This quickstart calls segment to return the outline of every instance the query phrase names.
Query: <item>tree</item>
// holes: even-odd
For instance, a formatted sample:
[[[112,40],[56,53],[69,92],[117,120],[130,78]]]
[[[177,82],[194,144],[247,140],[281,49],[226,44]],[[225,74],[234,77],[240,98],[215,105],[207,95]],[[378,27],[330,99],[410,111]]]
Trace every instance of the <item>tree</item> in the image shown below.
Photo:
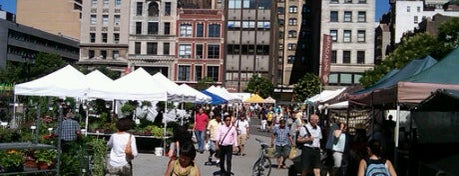
[[[259,77],[259,75],[258,74],[254,74],[251,79],[250,79],[246,88],[244,91],[244,92],[253,93],[257,93],[262,97],[267,97],[271,96],[274,90],[274,87],[272,83],[267,79],[263,77]]]
[[[307,98],[317,94],[322,90],[322,86],[320,80],[318,76],[311,73],[308,73],[303,77],[295,84],[294,85],[293,92],[297,101],[301,101],[302,102],[307,99]]]
[[[203,78],[199,80],[198,81],[195,87],[195,89],[200,91],[203,90],[207,89],[208,88],[215,83],[213,79],[214,78],[206,77],[204,78]]]
[[[456,31],[459,31],[459,18],[452,18],[452,19],[445,22],[439,27],[438,32],[439,30],[438,36],[438,40],[439,40],[445,43],[445,44],[448,48],[452,48],[456,47],[459,43],[459,32]],[[459,0],[457,1],[458,3],[459,1]]]
[[[25,61],[24,63],[8,61],[5,69],[0,71],[0,81],[7,83],[19,83],[26,82],[30,80],[33,80],[46,75],[55,71],[65,66],[65,63],[60,56],[56,54],[38,53],[33,60],[31,59]]]

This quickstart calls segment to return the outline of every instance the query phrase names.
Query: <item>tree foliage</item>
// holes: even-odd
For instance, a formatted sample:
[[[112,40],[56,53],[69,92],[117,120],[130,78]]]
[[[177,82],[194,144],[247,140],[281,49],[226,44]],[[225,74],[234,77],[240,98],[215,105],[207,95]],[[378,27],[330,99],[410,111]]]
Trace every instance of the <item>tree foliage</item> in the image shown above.
[[[452,18],[452,19],[445,22],[439,27],[438,32],[439,30],[438,36],[438,40],[444,42],[447,48],[452,48],[456,47],[459,43],[459,18]],[[457,1],[458,3],[459,1],[459,0]]]
[[[35,58],[31,59],[32,58],[26,58],[25,62],[22,63],[9,61],[4,69],[0,71],[0,81],[6,83],[15,83],[15,84],[24,82],[42,77],[51,73],[65,66],[66,64],[59,55],[55,54],[42,53],[38,53]]]
[[[205,78],[198,80],[197,85],[196,83],[195,89],[200,91],[203,90],[207,89],[208,88],[215,83],[213,79],[214,78],[206,77]]]
[[[294,85],[293,92],[297,101],[301,101],[302,102],[307,99],[307,98],[317,94],[322,90],[322,86],[320,80],[318,76],[311,73],[308,73],[303,77],[295,84]]]
[[[244,91],[244,92],[253,93],[257,93],[262,97],[267,97],[271,96],[274,90],[274,87],[271,81],[263,77],[259,77],[259,75],[255,74],[254,74],[251,79],[250,79],[246,88]]]

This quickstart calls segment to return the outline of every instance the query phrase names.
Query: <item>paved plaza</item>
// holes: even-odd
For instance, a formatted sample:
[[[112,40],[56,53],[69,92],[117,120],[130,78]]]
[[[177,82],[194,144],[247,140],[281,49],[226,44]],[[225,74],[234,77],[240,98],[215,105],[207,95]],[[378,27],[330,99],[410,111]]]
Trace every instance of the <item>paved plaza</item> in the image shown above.
[[[270,138],[266,136],[258,135],[251,135],[246,145],[245,156],[239,156],[233,155],[232,164],[232,171],[235,176],[247,176],[251,175],[251,170],[253,165],[257,159],[259,154],[260,146],[258,142],[254,139],[256,138],[260,139],[268,143],[270,142]],[[140,153],[133,162],[135,176],[164,175],[167,165],[169,158],[164,156],[157,156],[153,154]],[[202,154],[198,153],[196,159],[198,165],[202,176],[210,176],[214,174],[214,172],[219,171],[219,167],[215,166],[216,165],[208,166],[204,165],[208,158],[209,153],[207,151]],[[275,176],[284,176],[288,175],[288,169],[276,169],[276,162],[275,158],[272,158],[271,161],[273,165],[270,175]],[[293,163],[288,159],[285,165],[289,166]]]

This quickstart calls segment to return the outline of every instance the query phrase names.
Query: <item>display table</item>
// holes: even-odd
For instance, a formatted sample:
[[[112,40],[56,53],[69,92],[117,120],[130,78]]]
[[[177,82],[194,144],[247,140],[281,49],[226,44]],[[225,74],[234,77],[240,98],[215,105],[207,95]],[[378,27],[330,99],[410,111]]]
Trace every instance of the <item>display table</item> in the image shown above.
[[[27,142],[22,142],[20,143],[0,143],[0,150],[8,150],[13,149],[18,150],[37,149],[52,149],[56,147],[52,145],[51,145]],[[30,168],[24,167],[24,170],[19,172],[12,172],[0,173],[0,175],[24,175],[31,174],[44,173],[48,173],[57,172],[56,168],[53,169],[39,170],[36,168]]]

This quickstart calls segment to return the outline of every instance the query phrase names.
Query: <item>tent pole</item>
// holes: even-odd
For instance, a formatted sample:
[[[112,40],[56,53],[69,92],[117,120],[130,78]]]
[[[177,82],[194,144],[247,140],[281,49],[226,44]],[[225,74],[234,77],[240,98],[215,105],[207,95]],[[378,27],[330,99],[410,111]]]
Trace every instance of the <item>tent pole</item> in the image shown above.
[[[17,102],[17,95],[14,95],[13,100],[14,98],[13,103],[13,117],[11,121],[9,126],[11,126],[9,127],[15,129],[17,128],[17,124],[16,119],[17,119],[16,114],[17,106],[16,108]]]
[[[395,140],[394,157],[394,164],[395,168],[398,168],[397,150],[397,149],[399,145],[399,134],[400,118],[400,104],[397,103],[396,121],[395,133],[393,141],[394,140]]]
[[[163,133],[163,156],[166,156],[166,133],[167,123],[165,119],[164,121],[165,115],[166,112],[167,114],[167,105],[168,101],[166,99],[165,103],[165,107],[163,115],[164,126]]]

